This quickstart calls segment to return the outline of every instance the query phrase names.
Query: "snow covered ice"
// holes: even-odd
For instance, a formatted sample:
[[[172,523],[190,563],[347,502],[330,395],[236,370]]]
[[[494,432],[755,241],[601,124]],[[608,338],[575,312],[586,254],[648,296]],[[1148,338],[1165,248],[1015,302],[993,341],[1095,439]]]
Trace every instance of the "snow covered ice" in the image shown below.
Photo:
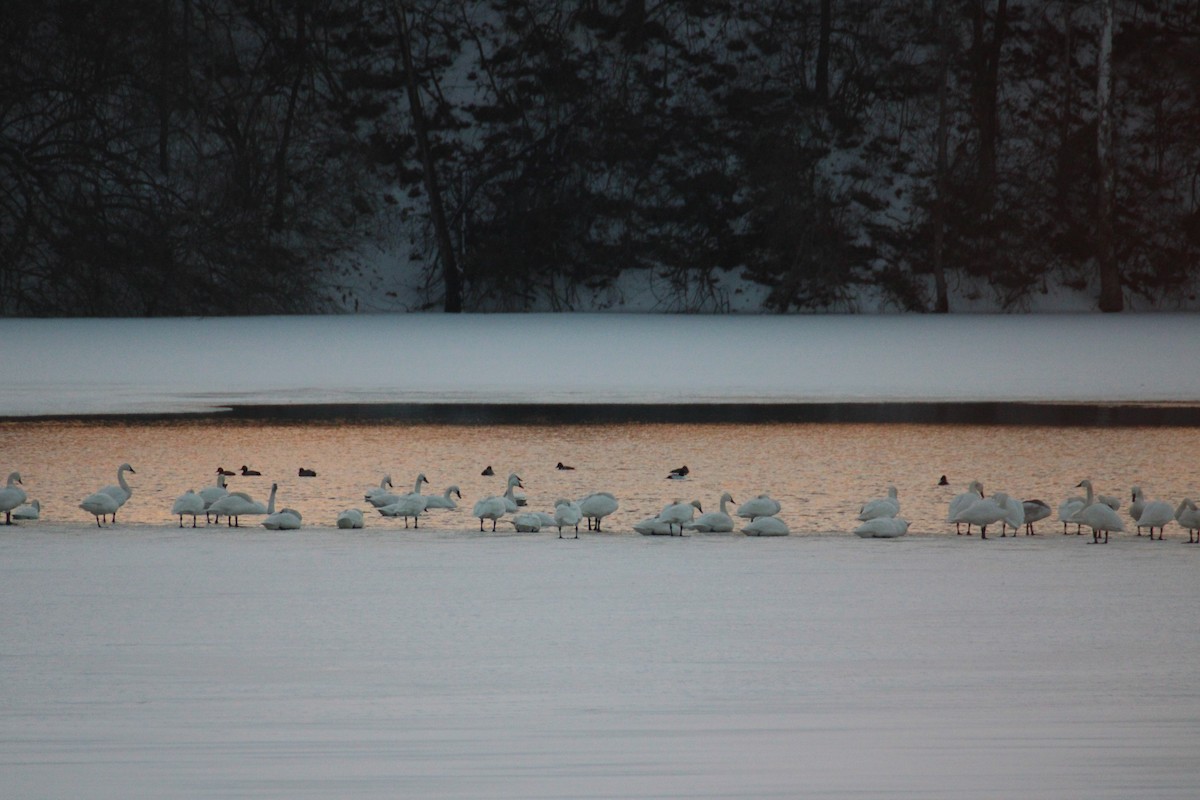
[[[585,402],[629,403],[931,401],[1194,402],[1200,399],[1200,373],[1181,360],[1181,354],[1200,344],[1200,314],[1109,315],[731,316],[622,314],[384,315],[176,319],[0,319],[2,374],[0,416],[203,411],[237,404]]]

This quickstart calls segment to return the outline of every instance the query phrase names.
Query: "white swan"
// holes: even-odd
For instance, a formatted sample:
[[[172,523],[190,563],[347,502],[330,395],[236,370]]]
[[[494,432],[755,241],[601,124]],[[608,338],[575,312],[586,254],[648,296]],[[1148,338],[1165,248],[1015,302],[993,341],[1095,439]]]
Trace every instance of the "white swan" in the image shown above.
[[[12,520],[27,521],[39,520],[41,507],[39,500],[35,499],[27,503],[19,506],[11,511],[11,516]]]
[[[949,520],[950,522],[968,524],[968,534],[972,525],[980,527],[982,539],[986,539],[986,527],[1004,519],[1011,513],[1007,505],[1008,497],[1004,492],[998,492],[989,497],[982,497],[961,510]]]
[[[969,506],[984,496],[983,485],[978,481],[971,481],[967,491],[955,496],[948,504],[947,522],[953,522],[956,526],[956,533],[961,535],[961,522],[956,522],[955,518]],[[970,536],[970,527],[966,533]]]
[[[429,483],[424,473],[420,473],[415,480],[413,492],[406,494],[400,494],[383,491],[372,494],[365,499],[378,509],[397,503],[403,498],[420,497],[424,497],[421,493],[421,485]]]
[[[0,511],[5,512],[5,525],[12,525],[11,512],[26,501],[27,497],[26,493],[20,485],[22,481],[19,472],[13,471],[8,477],[6,487],[0,490]]]
[[[259,516],[273,514],[278,485],[273,483],[271,487],[268,504],[264,506],[261,502],[255,501],[245,492],[232,492],[214,502],[208,509],[211,513],[227,517],[227,525],[233,527],[240,527],[240,516]]]
[[[1144,527],[1149,528],[1150,539],[1154,540],[1154,528],[1159,528],[1159,539],[1162,539],[1164,526],[1175,520],[1175,510],[1170,503],[1160,500],[1146,501],[1140,515],[1135,522],[1139,530]]]
[[[364,516],[362,511],[358,509],[348,509],[340,512],[335,523],[338,529],[360,529],[364,527]]]
[[[447,488],[442,496],[432,495],[426,497],[426,509],[457,509],[457,502],[453,499],[452,495],[462,498],[461,491],[457,485],[452,485]]]
[[[506,490],[502,496],[508,513],[515,513],[519,507],[525,505],[525,499],[523,496],[519,497],[515,494],[515,487],[519,487],[524,488],[521,479],[514,472],[508,476]]]
[[[582,509],[578,503],[564,498],[560,498],[555,501],[554,524],[558,528],[559,538],[563,538],[561,530],[565,527],[573,527],[575,532],[574,538],[578,538],[578,524],[583,518]]]
[[[507,512],[504,496],[490,496],[481,499],[474,504],[473,515],[480,519],[480,530],[484,531],[484,519],[492,519],[492,532],[496,530],[496,521]]]
[[[1143,492],[1140,486],[1133,486],[1131,489],[1131,505],[1129,506],[1128,513],[1132,521],[1137,523],[1146,504],[1146,500]],[[1142,535],[1140,524],[1137,528],[1137,537]]]
[[[763,516],[755,519],[742,528],[742,532],[749,536],[763,537],[786,536],[790,533],[788,526],[780,518],[773,516]]]
[[[902,517],[876,517],[866,521],[854,530],[855,534],[863,538],[897,538],[906,534],[910,523]]]
[[[1075,521],[1075,517],[1084,507],[1086,503],[1086,499],[1081,496],[1071,496],[1062,501],[1058,508],[1058,518],[1063,524],[1063,535],[1068,535],[1068,524],[1077,524],[1077,535],[1081,534],[1081,525]]]
[[[403,496],[391,504],[376,509],[384,517],[404,517],[405,528],[408,528],[408,520],[412,517],[415,528],[419,528],[419,516],[425,512],[428,498],[419,494]]]
[[[113,515],[114,519],[116,511],[119,507],[117,500],[110,495],[103,492],[96,492],[84,498],[79,507],[95,516],[98,527],[102,527],[101,522],[107,515]]]
[[[268,515],[262,522],[261,525],[268,530],[295,530],[301,528],[302,524],[302,516],[300,512],[291,508],[284,508],[279,511]]]
[[[696,511],[703,513],[701,502],[697,500],[686,502],[677,498],[673,503],[666,505],[658,515],[658,519],[669,526],[670,531],[674,533],[674,528],[678,527],[680,536],[683,534],[684,525],[692,520]]]
[[[579,500],[578,505],[582,515],[587,521],[587,530],[593,530],[593,522],[595,531],[601,532],[601,524],[603,518],[612,514],[618,509],[619,503],[615,496],[608,492],[594,492]]]
[[[1200,543],[1200,510],[1190,498],[1185,498],[1180,503],[1175,513],[1176,522],[1189,532],[1189,543]]]
[[[1002,530],[1002,538],[1007,536],[1006,530],[1010,527],[1014,530],[1014,536],[1025,524],[1024,502],[1003,493],[996,493],[1003,498],[998,501],[1005,510],[1005,515],[1001,518]]]
[[[375,496],[389,493],[387,490],[393,486],[392,479],[390,474],[384,476],[378,487],[374,487],[366,491],[364,495],[364,500],[370,501]]]
[[[125,472],[136,474],[136,471],[128,463],[124,463],[117,469],[117,485],[110,485],[103,488],[100,491],[113,497],[117,502],[117,509],[121,507],[130,499],[132,492],[132,488],[125,479]],[[115,522],[115,510],[112,514],[112,522]]]
[[[179,527],[183,528],[183,517],[189,515],[193,518],[193,528],[197,527],[197,516],[205,511],[205,504],[204,497],[190,489],[175,500],[170,513],[179,517]]]
[[[1100,543],[1099,534],[1103,531],[1104,537],[1103,542],[1108,543],[1109,532],[1124,532],[1125,530],[1120,518],[1111,504],[1095,498],[1091,481],[1085,479],[1078,484],[1077,488],[1084,488],[1086,492],[1084,508],[1073,517],[1072,521],[1090,527],[1093,532],[1093,543]]]
[[[513,525],[516,531],[521,532],[538,532],[546,523],[548,517],[552,525],[553,523],[553,518],[540,512],[523,512],[515,515],[509,520]]]
[[[730,493],[726,492],[721,495],[719,502],[719,511],[704,513],[693,521],[685,524],[685,528],[699,532],[722,533],[732,532],[734,528],[734,522],[727,509],[727,503],[734,502]]]
[[[889,485],[887,497],[870,500],[861,506],[857,517],[858,521],[867,521],[882,517],[894,517],[899,514],[900,508],[897,489],[894,485]]]
[[[1025,532],[1027,536],[1036,535],[1033,527],[1034,523],[1046,518],[1050,516],[1051,512],[1050,505],[1039,499],[1024,500],[1022,504],[1025,518]]]
[[[211,522],[211,512],[208,511],[212,503],[228,494],[228,490],[226,486],[226,475],[218,472],[217,481],[215,485],[202,488],[198,493],[204,501],[206,516],[206,522]]]
[[[637,532],[643,535],[673,535],[673,527],[662,521],[656,516],[638,522],[633,525],[633,529]]]
[[[737,517],[753,520],[766,516],[773,516],[781,511],[781,504],[767,494],[763,493],[739,506],[736,512]]]

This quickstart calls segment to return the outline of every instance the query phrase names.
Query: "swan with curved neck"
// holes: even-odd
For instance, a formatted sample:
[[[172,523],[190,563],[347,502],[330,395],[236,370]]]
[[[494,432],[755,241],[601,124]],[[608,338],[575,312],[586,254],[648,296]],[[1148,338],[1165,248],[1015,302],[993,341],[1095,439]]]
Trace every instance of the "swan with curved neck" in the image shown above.
[[[117,469],[117,485],[109,485],[99,491],[110,496],[117,502],[117,510],[124,505],[130,498],[132,493],[132,488],[125,478],[125,473],[136,474],[136,471],[131,467],[129,463],[124,463]],[[111,522],[115,522],[115,516],[116,510],[110,513],[112,517]]]
[[[726,533],[732,532],[734,528],[734,523],[732,516],[728,513],[727,504],[734,502],[730,492],[726,492],[721,495],[719,502],[719,511],[704,513],[693,521],[685,524],[685,528],[699,532]]]

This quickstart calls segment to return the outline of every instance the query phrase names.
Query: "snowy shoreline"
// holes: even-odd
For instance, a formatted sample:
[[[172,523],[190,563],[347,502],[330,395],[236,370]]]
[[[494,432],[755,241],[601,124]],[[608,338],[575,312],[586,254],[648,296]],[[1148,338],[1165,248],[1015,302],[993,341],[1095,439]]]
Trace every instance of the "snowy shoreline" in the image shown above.
[[[224,409],[282,407],[365,409],[357,413],[469,409],[638,406],[677,410],[695,406],[791,409],[797,416],[823,407],[852,411],[883,405],[945,413],[981,402],[1016,409],[1059,404],[1065,407],[1180,408],[1200,402],[1200,372],[1179,366],[1181,355],[1200,342],[1200,314],[703,316],[620,314],[373,315],[274,317],[113,319],[1,319],[0,418],[219,413]]]

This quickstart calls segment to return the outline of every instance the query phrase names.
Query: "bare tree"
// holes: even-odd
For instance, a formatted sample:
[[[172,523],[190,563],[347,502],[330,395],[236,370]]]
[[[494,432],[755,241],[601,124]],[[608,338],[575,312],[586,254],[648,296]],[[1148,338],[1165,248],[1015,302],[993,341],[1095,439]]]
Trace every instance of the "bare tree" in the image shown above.
[[[1101,311],[1114,312],[1123,310],[1123,298],[1114,244],[1114,225],[1115,167],[1113,149],[1112,64],[1113,21],[1115,0],[1102,0],[1104,7],[1104,21],[1099,46],[1097,72],[1097,162],[1099,174],[1098,189],[1096,241],[1100,286],[1099,306]]]
[[[390,3],[398,41],[400,46],[405,76],[408,99],[413,121],[413,126],[423,167],[424,180],[441,260],[444,290],[444,311],[454,313],[462,312],[462,295],[461,278],[455,256],[452,237],[444,210],[436,167],[429,140],[427,119],[424,112],[412,54],[411,33],[406,13],[400,1]]]

